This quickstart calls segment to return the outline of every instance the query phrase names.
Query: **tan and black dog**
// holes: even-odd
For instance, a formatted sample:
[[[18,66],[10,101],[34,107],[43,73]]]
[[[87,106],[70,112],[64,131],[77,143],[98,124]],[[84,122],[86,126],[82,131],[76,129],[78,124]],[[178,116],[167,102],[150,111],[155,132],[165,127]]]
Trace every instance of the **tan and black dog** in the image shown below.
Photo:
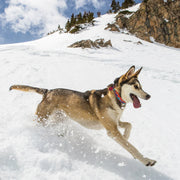
[[[82,125],[88,128],[98,129],[103,128],[107,129],[107,134],[111,137],[118,143],[126,149],[136,159],[140,160],[144,165],[148,166],[152,166],[157,162],[145,157],[131,144],[127,141],[129,137],[131,129],[131,123],[119,121],[126,104],[127,103],[132,102],[135,108],[142,107],[138,98],[139,97],[146,100],[150,98],[150,95],[144,92],[139,81],[138,80],[138,76],[142,68],[135,72],[135,66],[132,66],[125,74],[120,77],[115,79],[114,83],[110,85],[106,88],[102,90],[94,90],[83,92],[85,93],[66,89],[56,89],[50,90],[38,88],[22,85],[14,85],[10,87],[10,90],[14,89],[24,91],[35,92],[43,95],[43,98],[40,104],[38,105],[36,113],[40,122],[44,122],[49,116],[58,111],[64,111],[68,116]],[[118,131],[118,126],[124,128],[125,130],[123,135]]]

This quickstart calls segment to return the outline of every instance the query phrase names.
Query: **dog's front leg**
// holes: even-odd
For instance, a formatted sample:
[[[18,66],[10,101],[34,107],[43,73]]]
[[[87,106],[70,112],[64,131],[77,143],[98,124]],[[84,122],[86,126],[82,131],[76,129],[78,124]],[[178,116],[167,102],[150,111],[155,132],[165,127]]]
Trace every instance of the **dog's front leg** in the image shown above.
[[[143,163],[144,165],[149,166],[153,166],[156,162],[155,160],[147,159],[149,158],[144,158],[144,156],[130,143],[126,140],[118,130],[117,125],[113,122],[109,120],[107,121],[105,120],[102,122],[107,131],[108,135],[112,138],[123,147],[136,159],[137,159]]]
[[[129,138],[132,127],[132,125],[130,123],[126,122],[121,122],[119,119],[118,124],[120,127],[125,129],[123,137],[127,140],[129,139],[127,138]]]

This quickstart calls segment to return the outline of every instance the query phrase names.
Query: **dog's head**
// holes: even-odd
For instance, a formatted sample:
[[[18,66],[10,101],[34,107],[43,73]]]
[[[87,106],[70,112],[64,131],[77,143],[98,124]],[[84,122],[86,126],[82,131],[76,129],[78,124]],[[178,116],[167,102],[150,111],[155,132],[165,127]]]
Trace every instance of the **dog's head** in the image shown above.
[[[150,95],[143,90],[141,85],[138,79],[138,76],[142,69],[143,68],[141,68],[135,72],[135,66],[132,66],[125,74],[118,78],[114,81],[115,88],[119,89],[121,94],[121,96],[128,104],[128,102],[132,102],[134,107],[137,108],[141,107],[141,104],[139,98],[141,98],[147,100],[150,98]]]

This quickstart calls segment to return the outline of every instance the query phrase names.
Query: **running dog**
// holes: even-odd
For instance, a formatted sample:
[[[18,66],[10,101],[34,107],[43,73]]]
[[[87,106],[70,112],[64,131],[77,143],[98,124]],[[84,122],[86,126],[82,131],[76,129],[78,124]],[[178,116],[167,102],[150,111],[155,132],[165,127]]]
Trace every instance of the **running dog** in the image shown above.
[[[66,89],[54,89],[50,90],[22,85],[14,85],[10,87],[10,90],[18,90],[31,92],[35,92],[43,95],[42,101],[40,103],[37,108],[36,114],[40,122],[44,122],[49,116],[58,111],[63,111],[68,116],[82,125],[88,128],[98,129],[102,128],[106,129],[108,135],[128,151],[136,159],[137,159],[147,166],[153,166],[157,161],[144,157],[133,145],[128,142],[128,139],[130,135],[131,127],[131,123],[119,121],[127,102],[133,103],[134,108],[140,108],[141,104],[139,98],[147,100],[150,98],[150,95],[143,90],[138,78],[139,73],[141,72],[142,68],[135,72],[135,66],[132,66],[125,74],[115,79],[113,84],[110,84],[107,88],[100,90],[93,90],[84,92],[80,92]],[[118,129],[118,126],[125,129],[124,134],[121,134]]]

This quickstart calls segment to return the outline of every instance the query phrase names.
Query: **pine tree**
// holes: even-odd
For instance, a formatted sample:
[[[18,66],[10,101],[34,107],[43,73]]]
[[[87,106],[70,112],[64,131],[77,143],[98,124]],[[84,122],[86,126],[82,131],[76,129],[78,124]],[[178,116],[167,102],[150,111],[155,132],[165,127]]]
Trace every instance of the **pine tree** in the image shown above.
[[[83,20],[81,12],[77,15],[77,24],[82,24],[83,22]]]
[[[101,16],[101,12],[97,12],[97,16],[100,17]]]
[[[76,23],[76,19],[74,15],[74,13],[72,13],[70,22],[71,26],[71,27],[75,25]]]
[[[93,12],[89,12],[88,15],[88,23],[92,21],[94,18],[94,13]]]
[[[112,0],[111,7],[113,12],[116,13],[117,13],[117,12],[120,8],[119,0],[117,3],[116,0]]]
[[[67,24],[66,22],[65,28],[68,32],[69,31],[71,27],[71,24],[68,18]]]
[[[112,1],[111,5],[112,11],[116,12],[116,6],[117,8],[116,2],[117,1],[113,0]]]
[[[79,24],[88,23],[92,22],[92,21],[94,18],[94,13],[89,11],[89,13],[84,12],[83,17],[81,12],[77,15],[76,16],[73,14],[71,15],[71,19],[69,20],[68,18],[67,24],[66,22],[65,28],[67,31],[68,33],[69,31],[71,32],[74,31],[72,32],[76,32],[78,31],[80,27]],[[61,29],[59,25],[58,28],[59,29]],[[72,29],[73,30],[70,31],[71,27]],[[72,28],[73,26],[74,28]]]
[[[122,3],[122,7],[123,9],[133,6],[135,4],[134,0],[126,0]]]
[[[83,15],[83,21],[85,24],[88,20],[88,15],[86,11],[85,11]]]
[[[62,29],[60,25],[58,25],[58,30],[61,30]]]
[[[119,0],[117,3],[117,11],[120,10],[121,6],[120,8]]]

